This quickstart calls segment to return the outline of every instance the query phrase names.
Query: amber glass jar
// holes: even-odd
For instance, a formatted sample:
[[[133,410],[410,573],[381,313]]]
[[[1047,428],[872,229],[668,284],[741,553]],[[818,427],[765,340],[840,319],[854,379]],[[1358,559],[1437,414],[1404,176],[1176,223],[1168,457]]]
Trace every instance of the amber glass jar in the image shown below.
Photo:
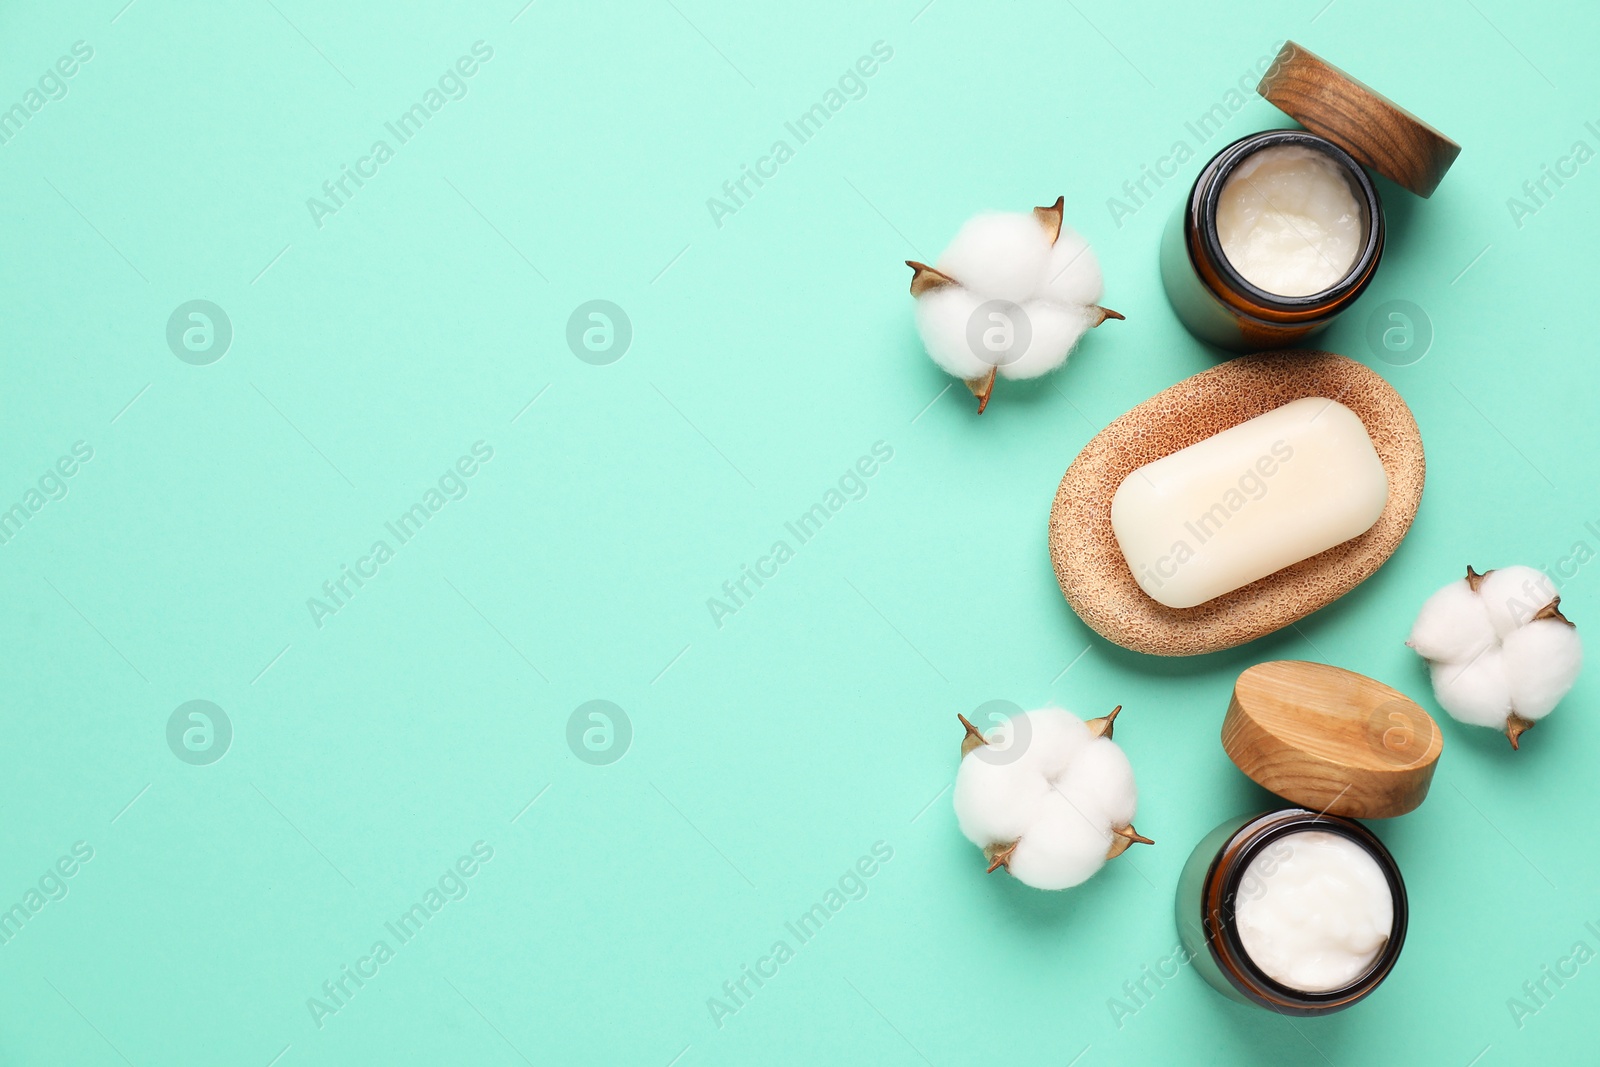
[[[1203,839],[1191,855],[1180,876],[1176,902],[1176,921],[1188,959],[1210,985],[1233,999],[1288,1015],[1311,1016],[1328,1014],[1349,1007],[1370,994],[1392,970],[1402,949],[1407,926],[1407,900],[1403,881],[1392,855],[1372,833],[1355,820],[1291,808],[1229,820]],[[1394,917],[1388,941],[1365,973],[1346,987],[1323,992],[1309,992],[1290,988],[1269,977],[1252,961],[1243,946],[1235,921],[1235,909],[1250,862],[1287,836],[1312,829],[1341,835],[1362,848],[1378,865],[1389,885]]]
[[[1381,201],[1372,179],[1350,154],[1330,140],[1304,130],[1282,129],[1251,134],[1225,147],[1202,170],[1164,232],[1160,256],[1162,280],[1171,305],[1187,329],[1197,337],[1230,351],[1249,352],[1294,346],[1328,325],[1360,296],[1374,275],[1385,243]],[[1218,206],[1225,183],[1241,162],[1262,149],[1286,145],[1304,147],[1325,155],[1345,178],[1362,214],[1358,254],[1345,276],[1330,288],[1303,297],[1269,293],[1246,280],[1229,262],[1222,249],[1217,220]]]

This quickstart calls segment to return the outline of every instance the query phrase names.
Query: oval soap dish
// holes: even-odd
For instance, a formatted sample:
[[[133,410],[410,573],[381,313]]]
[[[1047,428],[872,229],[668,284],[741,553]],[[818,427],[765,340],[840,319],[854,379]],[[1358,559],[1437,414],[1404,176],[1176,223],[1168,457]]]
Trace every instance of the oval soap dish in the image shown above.
[[[1183,380],[1140,404],[1111,423],[1083,448],[1061,479],[1048,522],[1050,552],[1058,581],[1069,604],[1090,627],[1111,642],[1138,652],[1166,656],[1187,656],[1228,649],[1275,631],[1336,600],[1374,573],[1398,547],[1414,518],[1424,489],[1425,461],[1421,435],[1406,403],[1380,375],[1352,359],[1320,351],[1294,351],[1236,358]],[[1126,476],[1142,466],[1290,402],[1312,396],[1333,398],[1356,413],[1368,431],[1389,481],[1389,499],[1377,522],[1367,532],[1243,587],[1192,608],[1170,609],[1149,598],[1134,580],[1111,527],[1110,500]]]

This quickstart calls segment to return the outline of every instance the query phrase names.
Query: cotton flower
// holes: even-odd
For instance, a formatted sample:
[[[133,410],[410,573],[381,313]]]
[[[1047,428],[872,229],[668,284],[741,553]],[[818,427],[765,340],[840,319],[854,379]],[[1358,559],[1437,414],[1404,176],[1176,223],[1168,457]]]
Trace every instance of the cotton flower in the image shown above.
[[[1560,598],[1548,576],[1530,567],[1514,566],[1478,574],[1469,565],[1466,577],[1439,590],[1424,603],[1407,644],[1428,661],[1434,692],[1440,706],[1460,722],[1504,730],[1514,750],[1519,747],[1519,736],[1552,710],[1573,686],[1582,666],[1582,646],[1575,627],[1559,610]]]
[[[1082,334],[1109,318],[1121,319],[1125,316],[1097,305],[1104,289],[1099,265],[1086,240],[1062,224],[1064,198],[1059,198],[1053,206],[1035,208],[1032,213],[985,213],[967,221],[933,267],[916,261],[905,261],[914,271],[910,291],[917,298],[916,323],[928,354],[947,372],[962,379],[978,400],[980,414],[987,406],[997,375],[1011,379],[1035,378],[1063,364]]]
[[[1137,793],[1132,768],[1123,751],[1112,741],[1112,726],[1120,706],[1108,716],[1084,722],[1064,710],[1049,708],[1017,714],[985,735],[963,717],[959,717],[967,730],[954,789],[954,805],[961,832],[984,851],[991,872],[1002,867],[1023,883],[1041,889],[1065,889],[1082,883],[1133,843],[1153,843],[1132,829]]]

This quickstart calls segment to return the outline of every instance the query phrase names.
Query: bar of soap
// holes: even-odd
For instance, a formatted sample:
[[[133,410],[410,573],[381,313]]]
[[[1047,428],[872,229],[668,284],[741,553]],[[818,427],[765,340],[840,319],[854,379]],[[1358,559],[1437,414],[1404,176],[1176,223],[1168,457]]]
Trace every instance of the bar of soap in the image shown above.
[[[1118,487],[1111,504],[1112,529],[1136,583],[1149,597],[1169,608],[1192,608],[1367,532],[1383,513],[1388,496],[1388,477],[1362,421],[1352,410],[1329,398],[1305,396],[1134,470]]]

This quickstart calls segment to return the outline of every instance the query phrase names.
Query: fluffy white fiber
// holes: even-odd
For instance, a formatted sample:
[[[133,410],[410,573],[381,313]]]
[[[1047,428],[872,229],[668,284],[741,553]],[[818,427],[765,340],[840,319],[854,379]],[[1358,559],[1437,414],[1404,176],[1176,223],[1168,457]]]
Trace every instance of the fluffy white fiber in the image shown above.
[[[1035,378],[1062,365],[1081,336],[1105,317],[1097,305],[1103,293],[1102,275],[1094,254],[1082,237],[1063,225],[1053,245],[1048,231],[1034,213],[985,213],[968,220],[934,266],[956,283],[925,292],[917,299],[916,322],[928,354],[947,372],[966,380],[980,379],[995,369],[1003,379]],[[1020,315],[1007,308],[983,305],[998,300],[1020,309]]]
[[[962,834],[981,848],[1015,846],[1005,863],[1010,873],[1024,883],[1040,889],[1065,889],[1086,881],[1105,863],[1114,838],[1112,829],[1130,826],[1138,797],[1132,768],[1122,750],[1109,737],[1095,737],[1085,723],[1064,710],[1049,708],[1022,713],[984,735],[989,743],[973,749],[961,761],[954,789],[954,806]]]
[[[1531,567],[1513,566],[1458,580],[1438,591],[1424,603],[1407,644],[1429,661],[1432,682],[1439,705],[1459,722],[1506,730],[1513,715],[1531,724],[1547,715],[1574,685],[1582,666],[1582,644],[1575,627],[1558,617],[1535,618],[1544,610],[1559,603],[1555,587],[1547,576]]]

